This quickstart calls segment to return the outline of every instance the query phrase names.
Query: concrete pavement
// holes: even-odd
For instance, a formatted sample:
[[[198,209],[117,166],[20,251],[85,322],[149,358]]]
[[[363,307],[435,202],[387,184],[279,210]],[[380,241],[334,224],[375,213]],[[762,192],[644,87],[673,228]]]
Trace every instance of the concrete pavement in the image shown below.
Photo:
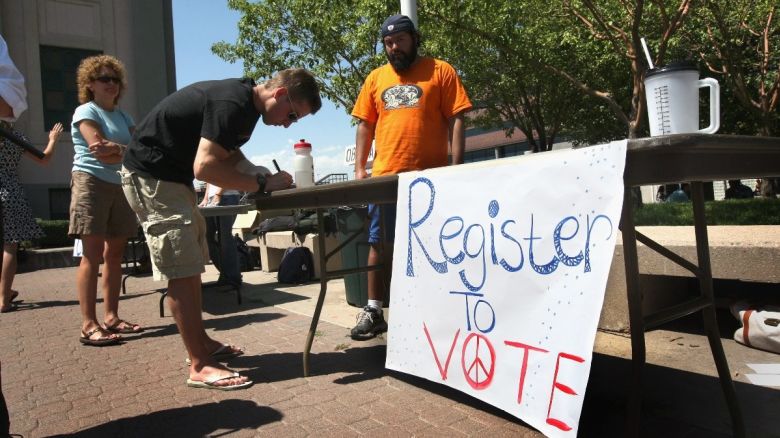
[[[163,285],[147,277],[131,278],[120,305],[120,316],[148,328],[143,334],[126,336],[127,344],[96,349],[79,345],[79,311],[74,289],[75,267],[18,274],[15,285],[24,300],[19,311],[0,315],[0,355],[3,389],[11,414],[11,432],[30,437],[61,435],[86,436],[429,436],[541,436],[538,432],[498,409],[443,386],[384,369],[385,339],[355,343],[347,335],[358,309],[346,305],[342,280],[333,281],[312,350],[312,377],[302,378],[301,354],[319,284],[289,287],[277,284],[274,275],[256,271],[245,273],[244,305],[238,307],[234,294],[207,289],[204,295],[204,316],[208,330],[215,338],[244,346],[248,353],[227,363],[256,381],[253,387],[245,391],[222,392],[186,388],[186,355],[170,315],[160,319],[157,309],[159,294],[154,289]],[[647,334],[648,354],[642,428],[645,436],[730,436],[729,420],[706,341],[690,322]],[[630,368],[630,342],[625,334],[599,333],[580,428],[580,436],[623,436],[623,412]],[[747,363],[779,363],[779,355],[744,348],[729,339],[736,323],[723,314],[724,344],[752,436],[780,436],[780,390],[747,384]],[[209,266],[204,281],[216,279],[215,271]]]

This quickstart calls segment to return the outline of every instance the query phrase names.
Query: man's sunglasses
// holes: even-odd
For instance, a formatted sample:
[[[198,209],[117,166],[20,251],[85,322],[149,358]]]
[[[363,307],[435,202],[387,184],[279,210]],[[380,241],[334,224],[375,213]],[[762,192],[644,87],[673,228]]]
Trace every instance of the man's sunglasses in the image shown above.
[[[117,77],[109,76],[100,76],[95,78],[96,81],[107,84],[111,82],[115,83],[116,84],[121,84],[121,79]]]
[[[295,111],[293,103],[290,97],[289,93],[287,93],[288,100],[290,104],[291,110],[291,111],[288,115],[288,119],[293,123],[298,121],[300,117],[299,116],[297,112]]]

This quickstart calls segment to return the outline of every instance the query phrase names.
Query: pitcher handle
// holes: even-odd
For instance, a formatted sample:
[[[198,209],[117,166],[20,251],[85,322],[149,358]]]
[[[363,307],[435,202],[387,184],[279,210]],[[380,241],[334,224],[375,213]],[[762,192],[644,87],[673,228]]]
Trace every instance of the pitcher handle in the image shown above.
[[[709,134],[713,134],[718,131],[720,124],[720,94],[719,83],[714,78],[706,78],[698,80],[698,88],[709,87],[710,118],[710,125],[703,129],[698,130],[699,133]]]

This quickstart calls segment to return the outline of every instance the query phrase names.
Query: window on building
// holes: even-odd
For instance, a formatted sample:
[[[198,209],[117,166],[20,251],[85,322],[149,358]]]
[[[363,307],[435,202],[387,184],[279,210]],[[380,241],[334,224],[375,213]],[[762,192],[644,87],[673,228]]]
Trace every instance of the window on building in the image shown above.
[[[491,160],[495,159],[495,151],[492,147],[487,149],[485,149],[467,152],[464,155],[464,163],[468,163],[475,162]]]
[[[71,192],[70,188],[49,188],[49,206],[50,218],[53,220],[58,220],[60,219],[69,220],[69,208],[71,197]]]
[[[41,77],[44,115],[44,131],[48,131],[55,123],[60,122],[65,126],[69,126],[74,111],[78,104],[78,92],[76,82],[76,74],[80,61],[87,57],[101,54],[103,52],[91,50],[67,48],[41,45],[40,50]]]
[[[504,157],[511,157],[519,155],[523,155],[526,151],[530,150],[529,144],[526,142],[516,143],[504,146]]]

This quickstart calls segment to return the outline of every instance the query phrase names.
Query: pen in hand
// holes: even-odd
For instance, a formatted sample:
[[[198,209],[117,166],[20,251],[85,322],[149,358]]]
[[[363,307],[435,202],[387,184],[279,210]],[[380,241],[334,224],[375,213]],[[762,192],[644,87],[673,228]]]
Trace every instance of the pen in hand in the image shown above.
[[[275,169],[276,167],[277,172],[281,172],[281,170],[276,160],[274,159],[272,159],[272,163],[273,162]]]

